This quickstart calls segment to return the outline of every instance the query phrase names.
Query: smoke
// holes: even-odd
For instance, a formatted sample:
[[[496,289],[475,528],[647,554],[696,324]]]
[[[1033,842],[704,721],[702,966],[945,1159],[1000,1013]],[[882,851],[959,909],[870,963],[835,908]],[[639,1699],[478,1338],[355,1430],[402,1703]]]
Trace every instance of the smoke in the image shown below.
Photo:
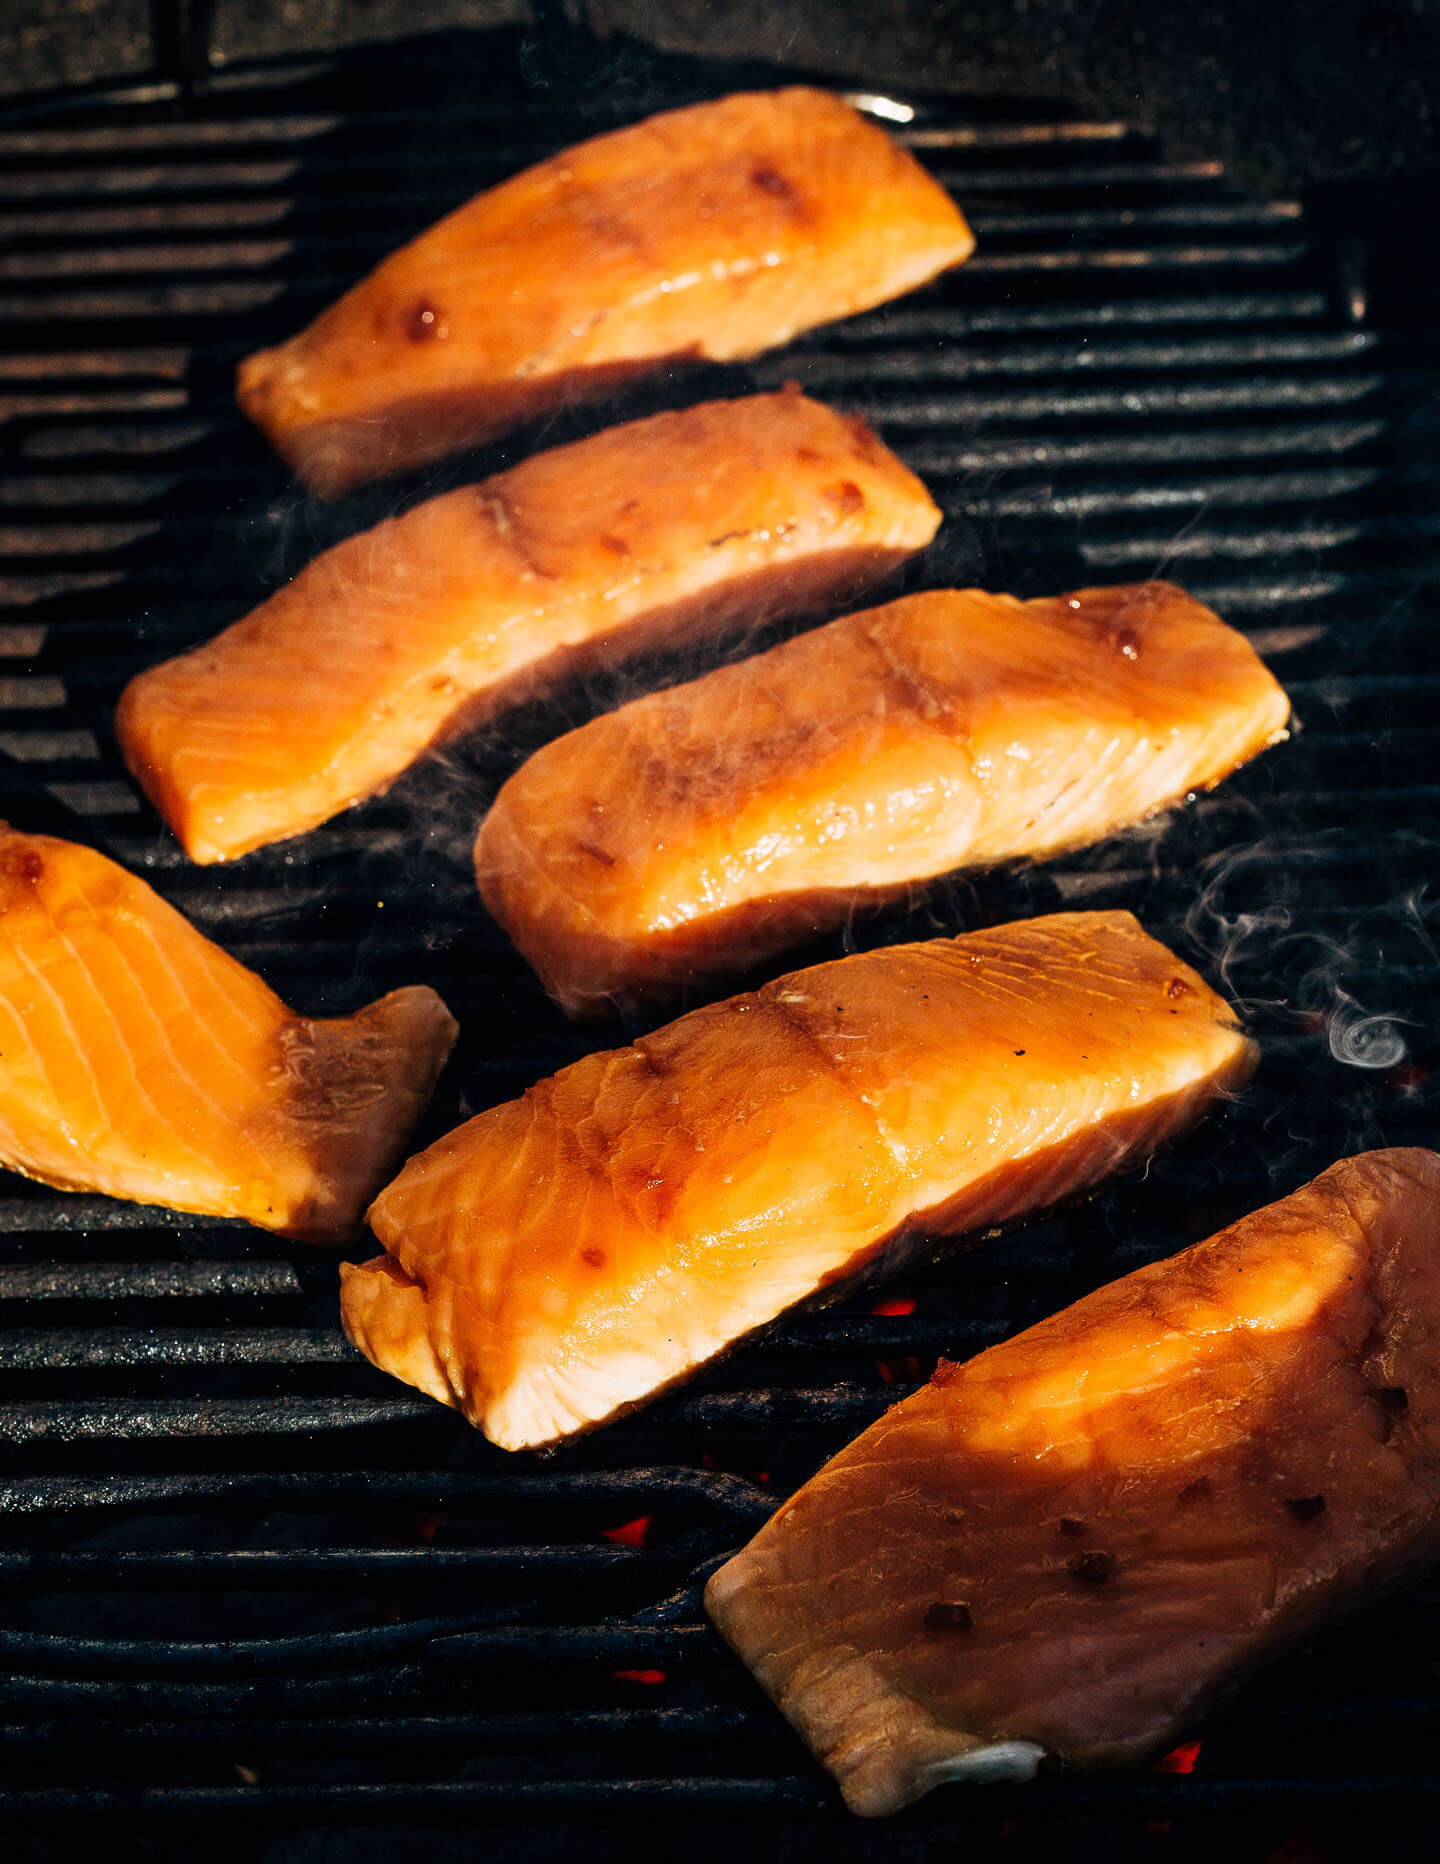
[[[1384,1069],[1396,1066],[1405,1059],[1407,1052],[1406,1042],[1392,1021],[1380,1015],[1354,1017],[1348,1005],[1337,1010],[1329,1022],[1328,1039],[1331,1055],[1343,1064],[1364,1069]]]

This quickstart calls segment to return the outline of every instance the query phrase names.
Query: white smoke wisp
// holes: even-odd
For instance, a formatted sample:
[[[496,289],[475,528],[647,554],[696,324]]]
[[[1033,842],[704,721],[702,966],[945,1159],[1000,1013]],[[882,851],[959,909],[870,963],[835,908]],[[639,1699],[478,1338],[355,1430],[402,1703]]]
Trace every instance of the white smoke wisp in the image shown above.
[[[1370,1070],[1384,1070],[1397,1066],[1407,1058],[1408,1046],[1393,1020],[1383,1015],[1354,1015],[1352,1005],[1340,1006],[1328,1020],[1328,1046],[1333,1059],[1345,1065]]]
[[[1245,847],[1228,851],[1205,864],[1203,882],[1185,913],[1185,932],[1192,945],[1205,955],[1221,987],[1234,1001],[1239,995],[1235,972],[1246,969],[1261,971],[1267,968],[1262,961],[1265,954],[1272,954],[1292,926],[1291,904],[1278,899],[1251,911],[1231,909],[1227,896],[1237,875],[1267,858],[1265,842],[1259,841]],[[1262,1007],[1253,1001],[1236,1003],[1241,1009]]]

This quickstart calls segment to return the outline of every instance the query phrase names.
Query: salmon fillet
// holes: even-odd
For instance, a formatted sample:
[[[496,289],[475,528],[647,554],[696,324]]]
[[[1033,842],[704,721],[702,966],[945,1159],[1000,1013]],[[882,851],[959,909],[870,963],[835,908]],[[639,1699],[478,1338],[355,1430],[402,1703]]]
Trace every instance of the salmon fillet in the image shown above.
[[[267,1230],[324,1244],[353,1240],[367,1202],[398,1162],[454,1041],[456,1026],[438,995],[424,986],[398,990],[348,1017],[316,1021],[293,1014],[261,980],[205,938],[139,879],[87,847],[0,827],[0,1163],[46,1184],[249,1221]]]
[[[138,675],[121,694],[116,729],[128,765],[195,861],[221,861],[310,828],[383,789],[429,748],[584,665],[824,606],[873,584],[933,537],[941,516],[923,487],[865,427],[793,392],[710,403],[615,428],[424,504],[322,554],[286,587],[208,644]]]
[[[311,490],[332,497],[381,474],[423,464],[676,360],[748,358],[809,328],[897,297],[970,256],[974,237],[948,195],[888,136],[826,91],[797,88],[731,97],[666,113],[575,147],[478,196],[390,258],[286,344],[250,356],[238,369],[238,403]]]
[[[1339,1163],[1304,1188],[1175,1257],[1132,1274],[964,1365],[942,1364],[928,1387],[897,1405],[805,1485],[707,1587],[709,1615],[863,1815],[888,1815],[945,1780],[1027,1778],[1046,1754],[1081,1768],[1133,1764],[1168,1746],[1212,1694],[1334,1611],[1440,1555],[1440,1155],[1409,1148],[1371,1153]]]
[[[641,698],[544,747],[502,787],[475,843],[476,874],[486,904],[558,1002],[574,1017],[652,1002],[711,974],[733,975],[806,935],[845,923],[855,908],[957,867],[1049,854],[1095,840],[1221,778],[1284,734],[1289,702],[1246,640],[1172,584],[1150,583],[1025,602],[980,591],[934,590],[848,617],[687,685]]]
[[[349,1338],[377,1364],[460,1410],[503,1448],[538,1447],[597,1424],[653,1395],[796,1302],[929,1236],[1000,1225],[1074,1195],[1157,1146],[1249,1076],[1256,1054],[1220,998],[1124,912],[1059,915],[958,937],[884,949],[799,971],[748,994],[698,1010],[623,1049],[590,1056],[464,1125],[409,1162],[368,1213],[388,1256],[343,1270],[342,1311]]]

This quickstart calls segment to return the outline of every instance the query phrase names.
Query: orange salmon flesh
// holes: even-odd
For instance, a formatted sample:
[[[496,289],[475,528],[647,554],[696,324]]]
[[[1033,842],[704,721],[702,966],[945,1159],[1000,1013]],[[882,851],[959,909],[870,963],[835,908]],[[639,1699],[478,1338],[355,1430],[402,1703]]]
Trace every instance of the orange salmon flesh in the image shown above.
[[[1134,1765],[1168,1749],[1212,1695],[1343,1607],[1440,1555],[1440,1155],[1402,1148],[1359,1155],[1178,1256],[1139,1270],[964,1365],[946,1365],[830,1462],[708,1583],[707,1612],[862,1815],[889,1815],[945,1780],[1026,1779],[1047,1755],[1079,1768]]]
[[[845,618],[689,684],[638,699],[543,747],[502,787],[475,843],[476,876],[487,906],[566,1012],[579,1018],[658,1001],[712,975],[734,977],[798,939],[846,923],[853,912],[952,869],[1049,854],[1093,841],[1219,780],[1284,734],[1289,702],[1247,641],[1173,585],[1150,583],[1025,602],[976,590],[935,590]]]
[[[387,472],[423,464],[670,363],[750,357],[809,328],[897,297],[970,256],[974,238],[949,196],[890,137],[826,91],[796,88],[730,97],[669,112],[570,149],[480,195],[390,258],[296,336],[241,363],[236,387],[240,406],[311,489],[328,497]]]
[[[342,1315],[350,1339],[377,1364],[459,1410],[503,1448],[536,1448],[589,1428],[653,1396],[799,1300],[917,1247],[916,1240],[1003,1224],[1077,1194],[1154,1149],[1249,1077],[1256,1055],[1225,1003],[1125,912],[1069,914],[858,955],[788,975],[756,991],[696,1011],[625,1048],[590,1056],[465,1124],[410,1161],[368,1213],[387,1255],[343,1270]]]
[[[819,608],[868,588],[932,538],[941,517],[922,485],[864,426],[790,391],[664,413],[537,456],[480,484],[445,494],[327,551],[256,610],[205,645],[137,676],[121,694],[116,729],[128,765],[194,860],[216,863],[310,828],[382,790],[432,746],[582,668]]]
[[[424,986],[400,989],[350,1016],[319,1021],[292,1014],[261,980],[205,938],[139,879],[89,848],[0,827],[0,1163],[46,1184],[247,1221],[291,1237],[324,1243],[353,1241],[367,1202],[400,1159],[456,1037],[456,1026],[438,995]]]

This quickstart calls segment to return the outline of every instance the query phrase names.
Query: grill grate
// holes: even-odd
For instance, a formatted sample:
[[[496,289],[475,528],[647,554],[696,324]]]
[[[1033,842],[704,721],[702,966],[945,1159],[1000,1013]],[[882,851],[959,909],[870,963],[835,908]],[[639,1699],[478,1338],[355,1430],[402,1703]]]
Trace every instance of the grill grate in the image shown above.
[[[925,106],[901,132],[971,211],[982,246],[970,266],[926,292],[735,370],[707,370],[551,424],[552,442],[660,404],[791,379],[869,418],[933,487],[949,523],[909,586],[978,579],[1023,594],[1168,571],[1250,633],[1295,697],[1300,731],[1216,795],[1064,861],[951,883],[855,931],[868,944],[1069,905],[1129,905],[1246,1003],[1266,1046],[1258,1082],[1226,1115],[1091,1204],[913,1274],[899,1303],[872,1295],[786,1320],[650,1410],[549,1458],[509,1457],[362,1363],[336,1331],[333,1264],[241,1227],[6,1182],[0,1202],[0,1815],[19,1827],[129,1818],[284,1824],[638,1815],[833,1816],[837,1800],[702,1621],[702,1579],[820,1461],[948,1355],[969,1353],[1298,1182],[1347,1149],[1432,1136],[1437,652],[1436,379],[1420,295],[1372,299],[1360,253],[1293,203],[1238,197],[1214,164],[1171,165],[1121,125]],[[232,620],[322,546],[436,483],[360,493],[336,512],[306,504],[232,409],[235,358],[296,327],[371,262],[484,184],[606,122],[779,74],[645,59],[625,46],[586,106],[522,84],[523,48],[504,35],[220,74],[187,114],[118,101],[0,132],[0,812],[105,847],[308,1012],[343,1011],[400,980],[435,983],[466,1026],[432,1132],[598,1045],[562,1024],[476,902],[465,856],[476,813],[526,749],[625,690],[602,679],[422,772],[378,804],[217,873],[188,866],[122,771],[110,710],[129,673]],[[1007,1818],[1125,1817],[1434,1803],[1434,1586],[1382,1603],[1258,1683],[1209,1731],[1199,1772],[941,1793],[912,1817],[928,1832]],[[454,478],[517,456],[533,434],[452,470]]]

